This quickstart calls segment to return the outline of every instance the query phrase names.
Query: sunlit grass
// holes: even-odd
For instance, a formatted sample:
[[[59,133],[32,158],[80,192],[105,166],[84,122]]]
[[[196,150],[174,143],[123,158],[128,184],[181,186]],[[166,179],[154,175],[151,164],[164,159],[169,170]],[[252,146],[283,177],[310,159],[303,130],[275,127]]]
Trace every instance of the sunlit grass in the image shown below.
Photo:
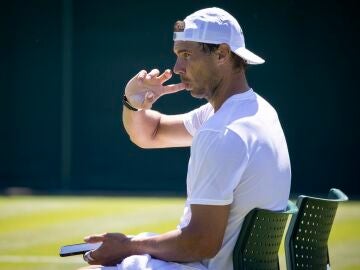
[[[145,231],[161,233],[175,228],[182,213],[185,198],[119,197],[75,197],[15,196],[13,197],[0,197],[0,269],[16,270],[21,269],[33,270],[52,269],[56,270],[75,269],[83,265],[82,259],[78,256],[63,258],[58,257],[58,250],[61,245],[82,242],[83,237],[89,234],[105,232],[122,232],[128,234],[135,234]],[[348,202],[339,206],[329,243],[329,250],[333,269],[360,269],[360,202]],[[280,252],[281,266],[284,266],[284,250],[282,246]]]

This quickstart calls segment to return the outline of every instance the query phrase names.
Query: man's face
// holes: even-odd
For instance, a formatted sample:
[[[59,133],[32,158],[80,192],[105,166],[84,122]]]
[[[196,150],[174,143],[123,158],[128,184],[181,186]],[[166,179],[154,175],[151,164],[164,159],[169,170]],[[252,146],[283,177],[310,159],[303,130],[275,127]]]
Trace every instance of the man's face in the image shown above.
[[[218,69],[217,60],[216,62],[217,57],[215,53],[204,52],[200,43],[189,41],[174,41],[174,52],[177,56],[177,60],[173,69],[176,74],[180,75],[181,80],[185,85],[186,89],[190,91],[192,96],[199,98],[205,98],[210,101],[220,81],[220,73]]]

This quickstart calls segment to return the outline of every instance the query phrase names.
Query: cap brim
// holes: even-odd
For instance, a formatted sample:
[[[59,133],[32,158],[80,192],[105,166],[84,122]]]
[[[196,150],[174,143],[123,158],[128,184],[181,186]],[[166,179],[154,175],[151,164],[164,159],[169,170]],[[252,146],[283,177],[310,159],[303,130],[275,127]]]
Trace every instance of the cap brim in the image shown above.
[[[262,64],[266,61],[264,59],[253,53],[244,47],[241,47],[235,50],[232,50],[233,52],[245,60],[249,64]]]

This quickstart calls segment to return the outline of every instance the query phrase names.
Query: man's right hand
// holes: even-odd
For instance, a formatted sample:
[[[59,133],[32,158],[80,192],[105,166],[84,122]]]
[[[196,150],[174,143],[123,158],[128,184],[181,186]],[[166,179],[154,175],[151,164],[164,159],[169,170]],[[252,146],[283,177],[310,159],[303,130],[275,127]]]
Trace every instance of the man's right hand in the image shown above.
[[[131,105],[139,109],[150,109],[152,105],[157,99],[163,95],[177,92],[181,90],[185,89],[185,85],[182,83],[168,85],[164,86],[163,84],[172,77],[172,73],[170,69],[165,70],[161,75],[158,69],[154,69],[148,73],[144,70],[141,71],[130,80],[127,84],[125,90],[125,94],[127,98]]]

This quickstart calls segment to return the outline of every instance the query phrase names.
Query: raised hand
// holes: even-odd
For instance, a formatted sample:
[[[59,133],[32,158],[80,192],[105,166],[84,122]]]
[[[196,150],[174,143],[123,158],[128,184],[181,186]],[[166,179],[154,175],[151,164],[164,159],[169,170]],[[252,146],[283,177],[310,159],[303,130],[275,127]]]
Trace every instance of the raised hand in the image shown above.
[[[148,73],[144,70],[141,71],[130,80],[127,84],[125,90],[125,94],[130,103],[135,107],[141,109],[150,109],[152,105],[157,99],[163,95],[177,92],[181,90],[185,89],[185,85],[182,83],[167,85],[162,85],[172,77],[172,73],[170,69],[166,69],[161,75],[158,69],[153,69]]]

